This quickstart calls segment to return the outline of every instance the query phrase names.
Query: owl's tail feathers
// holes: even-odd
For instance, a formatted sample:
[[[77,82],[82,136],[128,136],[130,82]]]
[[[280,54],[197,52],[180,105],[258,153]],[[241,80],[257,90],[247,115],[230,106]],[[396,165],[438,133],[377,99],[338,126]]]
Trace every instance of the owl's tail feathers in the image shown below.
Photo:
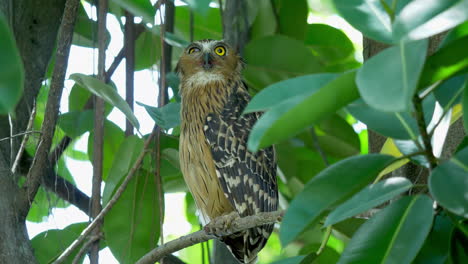
[[[260,250],[264,247],[270,235],[273,230],[274,224],[269,224],[249,229],[245,231],[239,232],[227,237],[223,237],[222,240],[228,247],[233,255],[243,264],[255,264],[257,261],[257,255]]]

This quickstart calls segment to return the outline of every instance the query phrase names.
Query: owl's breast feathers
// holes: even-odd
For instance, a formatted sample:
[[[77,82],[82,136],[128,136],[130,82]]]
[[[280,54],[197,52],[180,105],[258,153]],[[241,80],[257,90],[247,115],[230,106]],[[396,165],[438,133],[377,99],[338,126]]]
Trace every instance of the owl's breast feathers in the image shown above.
[[[244,83],[240,79],[231,81],[217,81],[198,87],[194,86],[182,92],[182,119],[180,153],[183,174],[200,210],[208,221],[220,215],[229,213],[235,210],[242,216],[252,215],[259,212],[276,211],[278,206],[278,198],[276,176],[276,165],[274,149],[270,147],[254,153],[247,150],[247,142],[250,131],[261,114],[257,113],[241,114],[251,98]],[[222,239],[242,263],[251,263],[256,259],[256,255],[264,246],[273,229],[273,225],[260,226]]]

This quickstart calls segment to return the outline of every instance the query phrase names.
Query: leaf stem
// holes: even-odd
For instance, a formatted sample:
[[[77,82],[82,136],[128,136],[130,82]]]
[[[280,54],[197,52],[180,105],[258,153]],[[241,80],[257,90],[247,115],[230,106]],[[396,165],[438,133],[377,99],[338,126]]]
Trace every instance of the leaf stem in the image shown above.
[[[437,160],[433,153],[431,142],[431,139],[426,129],[426,123],[424,118],[422,105],[422,101],[416,93],[413,98],[413,102],[415,110],[415,113],[419,131],[424,145],[425,153],[426,157],[429,162],[430,169],[433,170],[437,165]]]
[[[326,228],[325,237],[324,237],[320,246],[316,253],[318,255],[320,255],[322,253],[326,246],[328,242],[331,235],[332,230],[332,226],[331,225]]]

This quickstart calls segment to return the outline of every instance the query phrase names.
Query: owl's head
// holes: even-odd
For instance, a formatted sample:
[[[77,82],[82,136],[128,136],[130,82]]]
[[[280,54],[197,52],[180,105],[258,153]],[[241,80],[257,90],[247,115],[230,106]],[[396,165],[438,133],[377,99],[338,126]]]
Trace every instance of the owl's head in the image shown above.
[[[211,79],[231,78],[236,75],[240,77],[240,73],[243,67],[244,62],[237,52],[226,43],[222,41],[207,39],[193,42],[186,48],[181,56],[177,65],[177,70],[182,80],[186,80],[190,78],[201,78],[205,80]]]

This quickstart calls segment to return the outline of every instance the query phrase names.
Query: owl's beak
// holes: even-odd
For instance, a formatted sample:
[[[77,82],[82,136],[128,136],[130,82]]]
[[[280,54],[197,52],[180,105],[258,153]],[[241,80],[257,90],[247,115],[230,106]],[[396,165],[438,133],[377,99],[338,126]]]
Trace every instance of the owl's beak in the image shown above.
[[[208,70],[212,68],[213,67],[212,60],[212,55],[211,57],[210,53],[204,53],[203,56],[203,68],[206,70]]]

